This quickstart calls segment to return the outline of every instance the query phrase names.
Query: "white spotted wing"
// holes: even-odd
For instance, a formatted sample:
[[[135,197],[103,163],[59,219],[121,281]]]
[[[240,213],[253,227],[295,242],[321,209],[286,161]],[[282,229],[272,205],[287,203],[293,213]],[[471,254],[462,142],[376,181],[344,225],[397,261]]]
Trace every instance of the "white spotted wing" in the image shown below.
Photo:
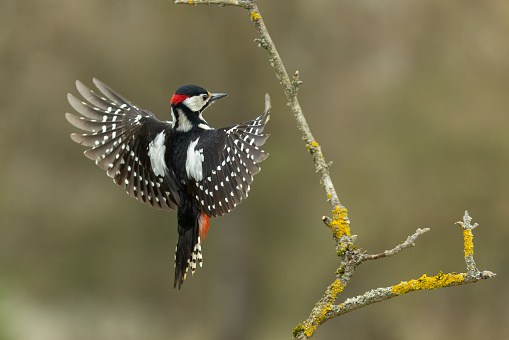
[[[177,209],[179,198],[172,172],[164,167],[164,160],[165,148],[171,145],[171,124],[157,120],[153,114],[132,104],[107,86],[95,78],[94,83],[104,96],[97,94],[78,81],[77,88],[80,93],[89,103],[82,101],[70,94],[68,96],[69,103],[83,116],[77,116],[67,112],[66,119],[75,126],[91,133],[83,134],[72,133],[71,137],[74,141],[91,148],[83,152],[87,157],[93,160],[119,185],[124,186],[128,194],[147,204],[162,210]],[[155,162],[154,154],[162,158],[160,162]]]
[[[269,118],[270,102],[268,95],[266,96],[265,110],[263,114],[252,120],[236,125],[215,130],[204,130],[201,134],[195,149],[203,153],[202,173],[195,182],[195,187],[193,193],[196,202],[202,212],[210,217],[223,215],[233,210],[248,194],[253,176],[261,170],[258,163],[267,158],[268,154],[260,149],[270,135],[261,134]]]

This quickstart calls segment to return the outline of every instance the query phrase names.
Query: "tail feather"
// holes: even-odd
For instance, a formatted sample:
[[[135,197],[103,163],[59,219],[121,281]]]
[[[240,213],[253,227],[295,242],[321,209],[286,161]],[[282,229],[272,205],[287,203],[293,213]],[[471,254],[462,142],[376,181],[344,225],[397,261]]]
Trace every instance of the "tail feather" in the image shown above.
[[[187,275],[189,268],[191,269],[191,273],[194,274],[198,263],[202,267],[203,259],[201,248],[201,244],[206,235],[209,224],[207,215],[200,214],[197,218],[196,222],[191,228],[184,228],[179,225],[179,238],[175,252],[175,272],[174,287],[180,289]]]

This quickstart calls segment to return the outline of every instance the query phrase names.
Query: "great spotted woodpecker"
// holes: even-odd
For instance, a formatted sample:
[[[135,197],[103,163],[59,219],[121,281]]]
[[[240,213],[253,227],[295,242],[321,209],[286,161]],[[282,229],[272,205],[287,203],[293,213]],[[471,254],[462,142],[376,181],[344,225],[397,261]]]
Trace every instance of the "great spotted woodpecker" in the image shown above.
[[[69,94],[68,99],[73,108],[84,117],[66,113],[67,120],[76,127],[91,132],[86,134],[71,134],[72,140],[90,148],[83,153],[108,173],[114,182],[124,187],[129,195],[158,209],[177,210],[178,230],[179,237],[175,253],[175,273],[174,286],[180,289],[190,266],[193,275],[198,262],[202,266],[201,245],[209,227],[209,218],[224,215],[231,211],[247,196],[254,175],[260,171],[259,163],[269,155],[259,148],[269,136],[262,132],[269,118],[270,100],[266,94],[264,113],[255,119],[220,129],[212,129],[202,116],[203,112],[210,104],[227,95],[220,93],[211,93],[199,86],[187,85],[180,87],[171,98],[171,111],[172,121],[160,121],[150,112],[132,104],[99,80],[94,79],[94,83],[103,95],[97,94],[77,80],[77,89],[88,103]]]

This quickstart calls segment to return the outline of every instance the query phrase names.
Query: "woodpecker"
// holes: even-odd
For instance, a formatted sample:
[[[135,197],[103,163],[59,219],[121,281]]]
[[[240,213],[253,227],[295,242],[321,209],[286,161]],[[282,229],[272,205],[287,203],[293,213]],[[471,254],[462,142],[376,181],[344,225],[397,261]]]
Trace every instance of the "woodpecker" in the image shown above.
[[[178,232],[179,236],[175,254],[175,270],[174,287],[180,289],[189,269],[194,274],[197,263],[202,266],[202,254],[201,247],[209,227],[209,218],[224,215],[233,210],[248,194],[253,176],[261,170],[258,164],[269,155],[260,148],[269,136],[261,133],[269,119],[270,99],[266,93],[264,113],[256,118],[242,123],[218,129],[212,128],[203,117],[203,111],[218,99],[225,97],[225,93],[211,93],[199,86],[185,85],[177,89],[170,100],[172,121],[159,121],[154,114],[131,103],[102,82],[94,78],[93,82],[102,94],[97,94],[79,81],[75,83],[85,102],[68,93],[69,104],[83,116],[66,113],[66,119],[74,126],[89,133],[71,133],[71,140],[90,148],[83,153],[102,168],[115,183],[125,188],[127,194],[155,208],[165,210],[177,210]]]

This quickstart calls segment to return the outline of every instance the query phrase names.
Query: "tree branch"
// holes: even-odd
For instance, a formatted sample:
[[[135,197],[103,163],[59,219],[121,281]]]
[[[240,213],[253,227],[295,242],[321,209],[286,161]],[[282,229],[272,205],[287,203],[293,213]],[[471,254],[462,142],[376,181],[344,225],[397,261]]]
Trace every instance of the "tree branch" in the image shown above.
[[[440,272],[436,275],[429,277],[425,274],[419,278],[407,281],[388,287],[374,289],[356,297],[347,299],[338,305],[334,305],[334,301],[348,283],[356,268],[365,261],[378,259],[396,254],[403,250],[413,246],[416,239],[429,230],[429,228],[419,229],[404,242],[392,249],[379,254],[367,255],[361,252],[351,245],[347,245],[342,251],[338,251],[338,255],[342,258],[342,266],[337,272],[338,278],[326,291],[323,297],[314,307],[308,319],[294,329],[294,338],[300,340],[309,339],[314,333],[325,321],[371,304],[419,290],[430,290],[473,283],[496,276],[494,272],[486,271],[480,272],[474,264],[473,253],[472,231],[478,224],[471,225],[471,218],[466,211],[462,222],[457,222],[464,230],[464,255],[467,266],[467,273],[446,273]]]
[[[222,6],[234,6],[243,7],[247,9],[248,8],[252,5],[252,1],[246,0],[209,0],[205,1],[201,0],[175,0],[174,2],[177,4],[203,5],[214,4],[216,4]]]
[[[394,255],[407,248],[415,246],[414,241],[420,236],[425,233],[429,231],[431,229],[427,228],[421,229],[419,228],[414,234],[408,237],[405,241],[393,248],[394,249],[384,251],[383,253],[371,255],[366,255],[365,259],[368,260],[374,260]]]
[[[365,261],[378,259],[394,255],[414,245],[415,240],[423,234],[429,231],[429,228],[419,229],[399,245],[382,253],[369,255],[364,251],[356,248],[353,244],[356,239],[350,232],[350,223],[346,208],[341,204],[331,179],[329,171],[329,165],[326,161],[320,146],[312,134],[301,108],[297,97],[298,89],[301,83],[298,71],[290,78],[278,53],[276,47],[269,34],[255,0],[175,0],[175,4],[184,4],[201,5],[216,4],[222,6],[235,6],[245,8],[259,35],[258,45],[266,50],[270,64],[274,67],[276,75],[283,89],[287,99],[287,103],[293,113],[306,146],[313,157],[313,161],[321,183],[332,209],[332,218],[325,216],[321,219],[332,231],[336,246],[337,254],[341,260],[341,266],[336,271],[337,279],[329,285],[322,297],[315,305],[308,319],[294,329],[293,335],[296,340],[308,339],[313,336],[317,328],[330,319],[368,305],[419,290],[428,290],[467,284],[494,277],[494,273],[487,271],[480,272],[477,268],[473,256],[473,236],[472,231],[478,224],[471,225],[471,218],[466,211],[462,222],[458,222],[463,229],[464,243],[464,255],[467,268],[467,272],[458,274],[454,273],[445,274],[441,272],[434,276],[429,277],[425,274],[418,278],[383,288],[376,288],[356,297],[347,299],[338,305],[334,303],[350,281],[357,267]]]

